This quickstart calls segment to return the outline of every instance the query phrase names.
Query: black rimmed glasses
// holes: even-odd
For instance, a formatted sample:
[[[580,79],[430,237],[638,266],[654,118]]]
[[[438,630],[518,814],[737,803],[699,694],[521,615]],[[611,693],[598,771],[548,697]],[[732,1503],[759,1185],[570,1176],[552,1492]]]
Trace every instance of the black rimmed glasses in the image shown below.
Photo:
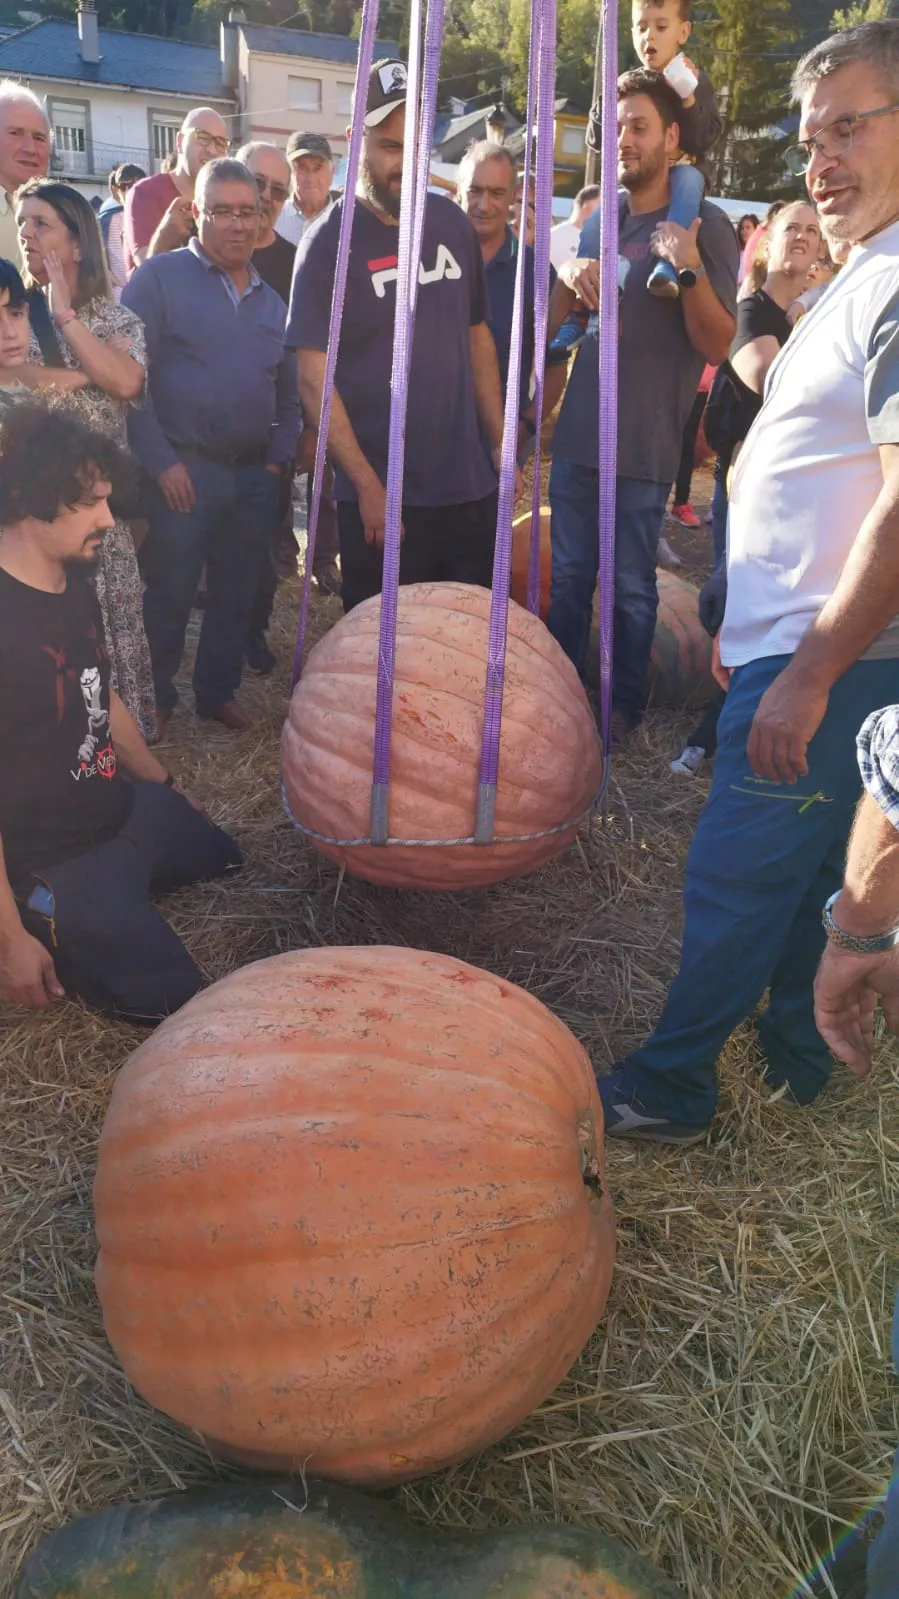
[[[855,125],[874,118],[899,111],[899,101],[872,110],[838,119],[821,130],[815,135],[788,148],[784,157],[786,165],[792,175],[800,177],[806,174],[810,167],[815,151],[830,159],[845,155],[852,149]]]

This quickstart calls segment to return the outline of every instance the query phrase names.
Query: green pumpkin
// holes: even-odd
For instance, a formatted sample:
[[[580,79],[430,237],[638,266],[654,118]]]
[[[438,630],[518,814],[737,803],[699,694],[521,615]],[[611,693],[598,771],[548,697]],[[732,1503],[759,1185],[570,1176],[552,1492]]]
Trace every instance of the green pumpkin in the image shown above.
[[[517,1527],[485,1532],[459,1533],[427,1529],[408,1523],[384,1502],[344,1488],[284,1478],[246,1482],[113,1508],[78,1521],[50,1536],[25,1562],[15,1599],[682,1599],[679,1590],[623,1546],[599,1532],[557,1525]]]

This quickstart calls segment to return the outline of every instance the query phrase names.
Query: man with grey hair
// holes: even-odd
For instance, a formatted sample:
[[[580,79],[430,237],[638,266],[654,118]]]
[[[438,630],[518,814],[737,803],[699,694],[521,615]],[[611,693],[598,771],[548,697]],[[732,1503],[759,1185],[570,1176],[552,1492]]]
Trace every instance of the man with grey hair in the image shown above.
[[[14,196],[19,187],[30,180],[47,176],[51,151],[51,131],[47,114],[40,100],[26,86],[9,79],[0,81],[0,255],[16,264],[20,259],[15,215]]]
[[[813,980],[828,930],[841,936],[839,890],[846,844],[861,785],[854,754],[856,732],[870,714],[896,697],[899,652],[899,20],[856,26],[821,43],[798,64],[793,85],[800,108],[800,141],[786,154],[793,173],[802,174],[828,236],[850,247],[846,263],[827,293],[799,325],[771,370],[763,406],[737,462],[730,500],[727,554],[729,589],[720,641],[719,679],[727,688],[712,789],[686,864],[684,935],[680,969],[653,1037],[599,1083],[611,1135],[684,1143],[704,1138],[716,1106],[716,1057],[728,1036],[768,992],[769,1004],[757,1023],[766,1084],[802,1106],[815,1098],[829,1078],[833,1061],[813,1019]]]
[[[187,243],[194,230],[192,204],[198,174],[206,163],[226,156],[229,148],[228,130],[221,114],[209,107],[197,107],[188,112],[176,137],[176,162],[171,172],[161,172],[142,180],[131,189],[126,198],[124,232],[125,265],[129,275],[147,257],[179,248]]]
[[[123,291],[123,301],[145,323],[149,400],[129,415],[129,439],[139,462],[156,481],[151,492],[144,615],[156,686],[158,727],[161,733],[178,700],[174,680],[182,658],[186,626],[204,562],[207,570],[207,600],[194,669],[197,712],[235,731],[250,726],[250,718],[235,698],[255,596],[278,514],[281,481],[292,470],[300,427],[295,365],[284,353],[286,305],[263,280],[251,261],[260,225],[259,193],[254,175],[240,162],[223,158],[206,164],[198,175],[192,210],[198,233],[185,248],[152,257],[139,268]]]
[[[508,222],[518,183],[517,163],[508,148],[487,139],[469,145],[460,164],[457,182],[457,195],[461,208],[466,211],[478,237],[485,269],[489,302],[489,326],[495,342],[504,397],[508,384],[519,241]],[[522,353],[519,393],[518,457],[522,461],[536,432],[534,404],[530,396],[534,359],[534,248],[526,245]]]

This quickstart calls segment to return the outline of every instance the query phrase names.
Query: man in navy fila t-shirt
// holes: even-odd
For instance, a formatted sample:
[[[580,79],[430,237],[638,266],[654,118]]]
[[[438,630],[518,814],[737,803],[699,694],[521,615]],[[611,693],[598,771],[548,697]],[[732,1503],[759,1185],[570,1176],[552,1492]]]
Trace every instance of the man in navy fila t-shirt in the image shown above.
[[[488,304],[480,246],[469,218],[449,199],[428,194],[425,211],[406,429],[400,582],[451,580],[491,585],[503,408],[496,352],[488,324]],[[406,71],[401,61],[376,62],[370,77],[343,318],[329,431],[329,452],[335,463],[344,608],[348,610],[381,588],[403,138],[405,125]],[[297,349],[300,390],[309,422],[320,416],[331,301],[343,200],[306,234],[298,247],[285,343]]]

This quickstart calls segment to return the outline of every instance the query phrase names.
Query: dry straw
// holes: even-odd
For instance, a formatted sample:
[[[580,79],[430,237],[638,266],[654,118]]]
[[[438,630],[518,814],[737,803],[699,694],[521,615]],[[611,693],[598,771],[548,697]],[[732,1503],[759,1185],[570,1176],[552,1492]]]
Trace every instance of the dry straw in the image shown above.
[[[708,1143],[684,1152],[612,1146],[608,1166],[619,1220],[619,1265],[606,1318],[568,1381],[514,1436],[463,1467],[407,1488],[397,1496],[412,1516],[455,1527],[557,1519],[601,1526],[644,1552],[697,1599],[781,1599],[796,1590],[830,1536],[837,1540],[883,1487],[899,1424],[890,1396],[888,1309],[896,1259],[897,1056],[882,1049],[874,1077],[858,1084],[840,1071],[823,1101],[806,1111],[789,1110],[762,1086],[752,1031],[745,1026],[724,1053],[721,1109]],[[667,765],[685,729],[675,718],[655,713],[616,763],[610,822],[597,821],[565,858],[536,877],[461,897],[402,894],[340,879],[283,820],[277,794],[277,735],[286,695],[286,666],[274,680],[247,686],[246,698],[264,721],[239,738],[179,714],[166,737],[165,758],[245,846],[248,865],[238,881],[185,892],[169,901],[169,914],[211,979],[257,957],[310,944],[388,942],[450,951],[528,987],[572,1027],[601,1066],[647,1035],[677,960],[681,871],[705,785],[671,780]],[[4,1011],[0,1036],[2,1292],[0,1296],[0,1597],[6,1599],[21,1558],[45,1530],[91,1508],[213,1480],[219,1471],[203,1449],[134,1397],[104,1340],[94,1288],[90,1187],[98,1133],[115,1073],[141,1035],[67,1003],[49,1018]],[[282,598],[274,643],[286,664],[297,597],[294,585]],[[332,600],[317,606],[319,630],[339,614]]]

